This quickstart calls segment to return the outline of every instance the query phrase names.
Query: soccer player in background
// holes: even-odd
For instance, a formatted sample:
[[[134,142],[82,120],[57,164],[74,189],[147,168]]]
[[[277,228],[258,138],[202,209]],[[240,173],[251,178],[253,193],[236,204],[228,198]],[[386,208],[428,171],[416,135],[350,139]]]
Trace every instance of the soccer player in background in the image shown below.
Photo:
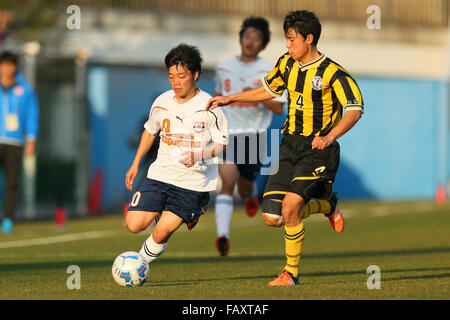
[[[229,239],[230,223],[233,211],[233,194],[236,183],[239,195],[245,199],[244,203],[248,216],[254,216],[259,206],[257,191],[254,182],[259,174],[262,163],[261,163],[259,146],[267,146],[266,131],[272,120],[272,113],[282,114],[283,106],[286,100],[283,96],[261,102],[247,102],[233,103],[223,108],[224,113],[228,120],[230,144],[223,154],[223,162],[219,164],[219,172],[222,183],[221,188],[215,202],[215,213],[217,232],[217,238],[215,243],[220,255],[227,256],[229,249]],[[259,56],[260,52],[265,49],[270,40],[269,24],[266,19],[259,17],[249,17],[243,21],[239,34],[241,52],[239,56],[235,56],[218,64],[216,70],[216,85],[214,96],[227,95],[253,89],[262,86],[261,78],[273,68],[272,64]],[[262,150],[261,154],[266,154]]]
[[[184,44],[180,44],[169,52],[164,59],[172,89],[162,94],[154,101],[144,128],[139,146],[132,164],[125,177],[126,186],[130,191],[139,169],[139,164],[151,147],[157,135],[160,131],[160,144],[156,160],[150,166],[145,180],[133,195],[125,219],[125,225],[130,232],[137,233],[155,225],[152,233],[142,246],[140,252],[150,263],[166,249],[168,238],[185,222],[189,230],[195,227],[201,215],[206,212],[210,191],[215,191],[218,176],[217,159],[227,141],[227,120],[221,111],[205,111],[204,106],[212,96],[195,86],[200,74],[202,58],[197,48]]]
[[[353,77],[341,66],[317,50],[317,45],[321,32],[321,24],[314,13],[303,10],[288,13],[283,24],[288,52],[280,57],[275,67],[263,79],[264,87],[228,96],[213,97],[206,106],[207,111],[235,102],[248,101],[263,101],[279,96],[286,90],[288,91],[288,116],[280,132],[285,135],[280,146],[278,172],[269,177],[263,198],[262,211],[272,217],[281,216],[285,224],[285,246],[286,264],[281,274],[274,280],[269,282],[269,286],[290,286],[299,284],[298,270],[305,234],[303,219],[314,213],[323,213],[328,216],[331,224],[336,231],[341,232],[344,226],[342,216],[336,206],[337,199],[332,189],[339,162],[340,147],[337,140],[352,128],[360,118],[364,110],[362,95]],[[313,197],[318,200],[310,201]]]
[[[22,155],[26,157],[33,156],[35,152],[37,138],[39,126],[39,107],[35,93],[32,88],[18,71],[18,58],[15,54],[5,51],[0,54],[0,89],[1,93],[0,104],[0,167],[3,169],[6,183],[5,215],[2,220],[2,233],[7,234],[12,233],[19,190],[19,181],[22,162]]]

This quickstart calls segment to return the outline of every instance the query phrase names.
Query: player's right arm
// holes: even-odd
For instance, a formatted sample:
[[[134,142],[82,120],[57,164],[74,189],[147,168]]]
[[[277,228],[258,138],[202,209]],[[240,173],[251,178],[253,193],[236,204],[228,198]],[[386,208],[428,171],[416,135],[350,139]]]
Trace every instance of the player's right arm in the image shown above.
[[[153,104],[149,114],[149,118],[144,125],[144,130],[134,159],[130,168],[126,174],[125,182],[127,189],[132,190],[132,185],[134,181],[137,176],[139,169],[139,165],[141,161],[148,152],[153,144],[158,133],[161,128],[159,122],[160,114],[161,110],[166,110],[165,108],[158,106],[159,99],[157,98]]]
[[[139,165],[144,157],[148,152],[153,144],[155,140],[156,136],[150,133],[146,130],[144,130],[134,159],[131,166],[126,174],[125,181],[127,189],[131,191],[132,190],[132,186],[137,175],[139,170]]]
[[[286,63],[287,55],[283,55],[278,61],[276,65],[267,75],[263,80],[263,86],[255,89],[227,96],[217,96],[210,99],[206,106],[206,110],[212,110],[218,107],[227,105],[236,102],[259,102],[269,100],[281,96],[286,88],[283,77],[282,77],[280,72],[284,70]]]
[[[256,102],[268,100],[273,99],[273,95],[267,92],[264,87],[260,87],[255,89],[227,96],[215,96],[209,100],[206,106],[206,110],[212,110],[218,107],[228,105],[235,102]]]

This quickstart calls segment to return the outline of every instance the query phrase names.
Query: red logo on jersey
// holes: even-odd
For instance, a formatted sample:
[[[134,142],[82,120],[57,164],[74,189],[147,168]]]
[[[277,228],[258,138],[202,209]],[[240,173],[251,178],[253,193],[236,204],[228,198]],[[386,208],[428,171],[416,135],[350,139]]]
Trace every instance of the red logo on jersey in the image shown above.
[[[165,143],[169,146],[173,146],[192,149],[195,148],[200,148],[201,146],[201,141],[195,141],[195,139],[194,135],[188,134],[178,134],[164,133],[161,137],[161,142]]]
[[[205,122],[198,121],[194,121],[193,129],[195,133],[202,133],[205,129]]]

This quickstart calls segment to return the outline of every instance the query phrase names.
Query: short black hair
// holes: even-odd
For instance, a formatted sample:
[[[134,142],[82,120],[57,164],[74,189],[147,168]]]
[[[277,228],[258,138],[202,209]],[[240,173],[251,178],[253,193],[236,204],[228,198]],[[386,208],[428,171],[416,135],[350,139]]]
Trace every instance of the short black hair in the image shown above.
[[[10,62],[14,64],[16,67],[18,64],[18,56],[15,54],[9,51],[3,51],[0,55],[0,63],[5,62]]]
[[[269,42],[270,40],[270,32],[269,25],[268,21],[264,18],[260,17],[254,17],[252,16],[247,18],[243,21],[239,34],[241,40],[244,33],[248,28],[252,27],[260,31],[261,31],[263,38],[263,48],[265,48]]]
[[[200,52],[197,47],[185,44],[186,43],[182,43],[177,46],[171,49],[165,58],[165,64],[168,70],[171,66],[180,64],[186,67],[194,74],[196,72],[201,73],[201,64],[203,60],[201,56]]]
[[[313,35],[313,44],[317,45],[321,32],[321,25],[319,20],[316,15],[312,12],[305,10],[299,10],[295,11],[292,11],[287,14],[284,21],[283,26],[284,32],[286,33],[288,29],[292,28],[298,33],[299,33],[306,39],[309,33]]]

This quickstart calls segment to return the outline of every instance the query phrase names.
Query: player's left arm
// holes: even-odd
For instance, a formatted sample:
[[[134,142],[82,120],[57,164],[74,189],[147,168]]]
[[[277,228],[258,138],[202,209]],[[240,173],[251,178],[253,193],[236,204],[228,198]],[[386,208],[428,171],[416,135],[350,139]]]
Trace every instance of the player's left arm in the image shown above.
[[[351,129],[361,117],[364,111],[364,107],[362,95],[356,82],[346,71],[339,69],[331,79],[330,84],[340,103],[346,110],[343,117],[335,127],[325,136],[315,137],[312,143],[312,149],[323,149],[331,144]]]
[[[223,112],[219,109],[212,111],[207,111],[207,121],[206,125],[211,136],[211,143],[207,147],[202,149],[198,151],[187,151],[183,153],[179,161],[187,167],[191,167],[198,161],[204,161],[208,160],[217,156],[223,152],[228,141],[228,123],[226,118]]]
[[[184,164],[187,168],[191,167],[198,161],[205,161],[217,156],[222,153],[225,147],[226,146],[220,143],[213,143],[206,148],[201,150],[202,151],[187,151],[183,152],[182,156],[179,161],[180,163]]]
[[[351,129],[361,117],[361,110],[347,110],[344,114],[343,118],[340,121],[337,126],[332,129],[326,136],[315,137],[312,142],[312,149],[323,149],[327,147]]]

